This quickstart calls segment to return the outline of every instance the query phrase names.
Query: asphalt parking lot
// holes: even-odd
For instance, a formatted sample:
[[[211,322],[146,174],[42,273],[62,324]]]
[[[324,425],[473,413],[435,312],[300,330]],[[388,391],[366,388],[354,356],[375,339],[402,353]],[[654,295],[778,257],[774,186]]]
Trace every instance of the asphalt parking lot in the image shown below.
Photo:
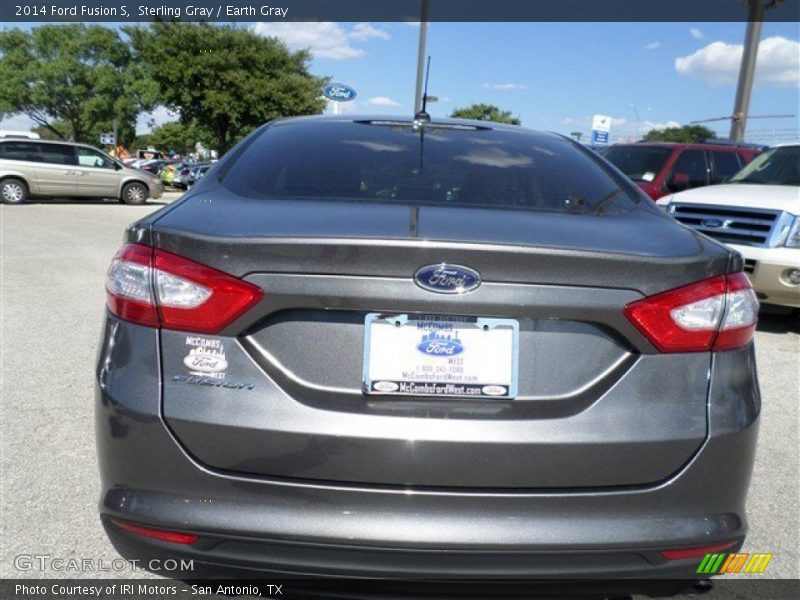
[[[0,275],[2,282],[0,305],[2,360],[2,400],[0,404],[0,577],[112,577],[120,574],[111,572],[94,573],[18,571],[14,558],[20,554],[112,561],[117,555],[104,536],[97,516],[98,486],[94,441],[92,374],[104,307],[104,272],[121,242],[124,226],[179,196],[173,193],[157,203],[135,208],[114,202],[80,203],[47,203],[0,207]],[[764,313],[756,337],[763,408],[759,448],[749,499],[750,534],[745,550],[775,553],[767,575],[777,578],[800,578],[800,320]],[[150,577],[143,571],[124,575]]]

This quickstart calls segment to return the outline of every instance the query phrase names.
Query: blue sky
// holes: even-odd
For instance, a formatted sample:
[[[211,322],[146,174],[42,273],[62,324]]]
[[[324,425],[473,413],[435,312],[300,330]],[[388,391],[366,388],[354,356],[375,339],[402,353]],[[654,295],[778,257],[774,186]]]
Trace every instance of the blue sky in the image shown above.
[[[495,104],[522,118],[524,126],[567,133],[574,131],[588,133],[592,114],[598,113],[613,116],[612,140],[629,137],[655,126],[687,123],[692,120],[731,115],[746,23],[430,23],[428,37],[428,53],[432,55],[430,92],[442,100],[430,106],[432,116],[445,116],[456,107],[478,102]],[[348,113],[412,114],[419,26],[400,23],[265,23],[241,25],[254,27],[262,35],[277,35],[293,48],[309,47],[314,54],[311,71],[354,86],[359,98],[345,107]],[[764,23],[756,80],[751,102],[751,115],[800,114],[800,26],[796,23]],[[747,129],[754,136],[798,136],[799,117],[750,121]],[[727,135],[728,122],[708,124],[721,135]],[[156,115],[158,122],[170,117],[162,109]],[[0,127],[10,128],[8,119]]]
[[[519,116],[525,126],[562,132],[589,131],[591,114],[600,113],[615,117],[612,135],[634,135],[638,110],[640,133],[653,125],[730,115],[732,111],[745,23],[562,23],[433,23],[429,25],[428,50],[432,57],[430,92],[446,101],[431,105],[432,116],[446,116],[454,107],[479,102],[493,103]],[[313,70],[354,86],[359,92],[357,111],[409,113],[412,109],[418,29],[405,24],[372,24],[379,31],[386,31],[391,38],[371,37],[362,42],[352,39],[349,45],[364,54],[353,58],[314,58]],[[800,110],[800,26],[795,23],[764,23],[762,41],[777,37],[763,46],[751,102],[751,114],[798,114]],[[750,130],[798,128],[798,118],[751,121]],[[368,105],[369,98],[386,97],[401,105],[397,107]],[[727,122],[709,125],[721,134],[727,134],[729,126]]]

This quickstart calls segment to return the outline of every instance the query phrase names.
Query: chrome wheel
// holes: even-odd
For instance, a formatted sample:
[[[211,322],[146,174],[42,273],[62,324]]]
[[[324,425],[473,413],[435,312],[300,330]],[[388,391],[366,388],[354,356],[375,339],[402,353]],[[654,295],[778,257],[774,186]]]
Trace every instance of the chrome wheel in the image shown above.
[[[147,198],[147,193],[145,188],[140,184],[130,184],[124,189],[123,196],[124,203],[135,205],[144,204]]]
[[[5,181],[0,189],[0,195],[2,196],[2,200],[6,203],[14,204],[23,202],[25,198],[26,192],[24,185],[16,181]]]

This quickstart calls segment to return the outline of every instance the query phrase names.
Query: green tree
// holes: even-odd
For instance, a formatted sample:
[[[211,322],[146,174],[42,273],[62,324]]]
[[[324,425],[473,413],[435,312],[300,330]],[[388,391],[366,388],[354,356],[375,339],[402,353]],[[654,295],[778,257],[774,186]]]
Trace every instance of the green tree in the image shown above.
[[[144,149],[150,147],[154,147],[152,140],[152,135],[149,133],[135,135],[136,136],[128,149],[132,154],[138,149]]]
[[[98,25],[69,24],[65,25],[43,25],[27,31],[13,29],[0,32],[0,106],[7,107],[12,112],[25,114],[40,126],[59,138],[96,143],[100,131],[113,131],[133,139],[136,118],[140,111],[152,108],[156,86],[145,77],[133,61],[130,46],[116,30]]]
[[[704,140],[717,137],[714,131],[700,125],[686,125],[679,127],[670,127],[663,129],[654,129],[647,132],[643,139],[647,141],[661,141],[687,143],[703,142]]]
[[[99,139],[101,134],[111,132],[116,128],[118,142],[126,146],[130,145],[136,137],[135,130],[135,123],[127,121],[121,123],[108,120],[93,122],[78,140],[99,147]],[[59,120],[50,122],[50,128],[40,125],[32,128],[33,132],[37,133],[42,139],[49,140],[77,139],[70,124]]]
[[[166,122],[154,128],[148,138],[148,144],[162,151],[172,151],[184,155],[195,151],[195,146],[198,141],[207,146],[213,142],[213,135],[207,130],[201,127],[195,122],[185,124],[177,122]]]
[[[515,125],[521,125],[520,119],[512,115],[510,111],[505,111],[495,106],[481,103],[462,108],[455,109],[450,116],[456,118],[490,121]]]
[[[70,125],[62,121],[53,121],[50,128],[39,125],[32,128],[31,131],[38,134],[42,140],[58,140],[69,139],[71,135]]]
[[[182,124],[194,123],[213,133],[214,145],[222,153],[258,125],[278,117],[320,113],[325,106],[319,92],[326,80],[311,75],[308,70],[310,56],[307,51],[292,52],[278,39],[261,37],[249,30],[238,27],[211,25],[207,23],[155,22],[148,27],[136,26],[126,29],[136,53],[152,78],[160,87],[160,102],[172,111],[180,113]]]

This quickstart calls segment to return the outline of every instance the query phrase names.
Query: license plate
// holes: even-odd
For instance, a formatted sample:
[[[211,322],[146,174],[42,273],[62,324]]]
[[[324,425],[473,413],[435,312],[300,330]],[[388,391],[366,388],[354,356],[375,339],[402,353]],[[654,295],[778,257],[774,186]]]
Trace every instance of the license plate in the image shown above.
[[[365,332],[363,389],[366,394],[453,397],[512,398],[517,394],[518,348],[519,323],[515,320],[471,317],[451,317],[418,315],[369,313],[365,319]]]

